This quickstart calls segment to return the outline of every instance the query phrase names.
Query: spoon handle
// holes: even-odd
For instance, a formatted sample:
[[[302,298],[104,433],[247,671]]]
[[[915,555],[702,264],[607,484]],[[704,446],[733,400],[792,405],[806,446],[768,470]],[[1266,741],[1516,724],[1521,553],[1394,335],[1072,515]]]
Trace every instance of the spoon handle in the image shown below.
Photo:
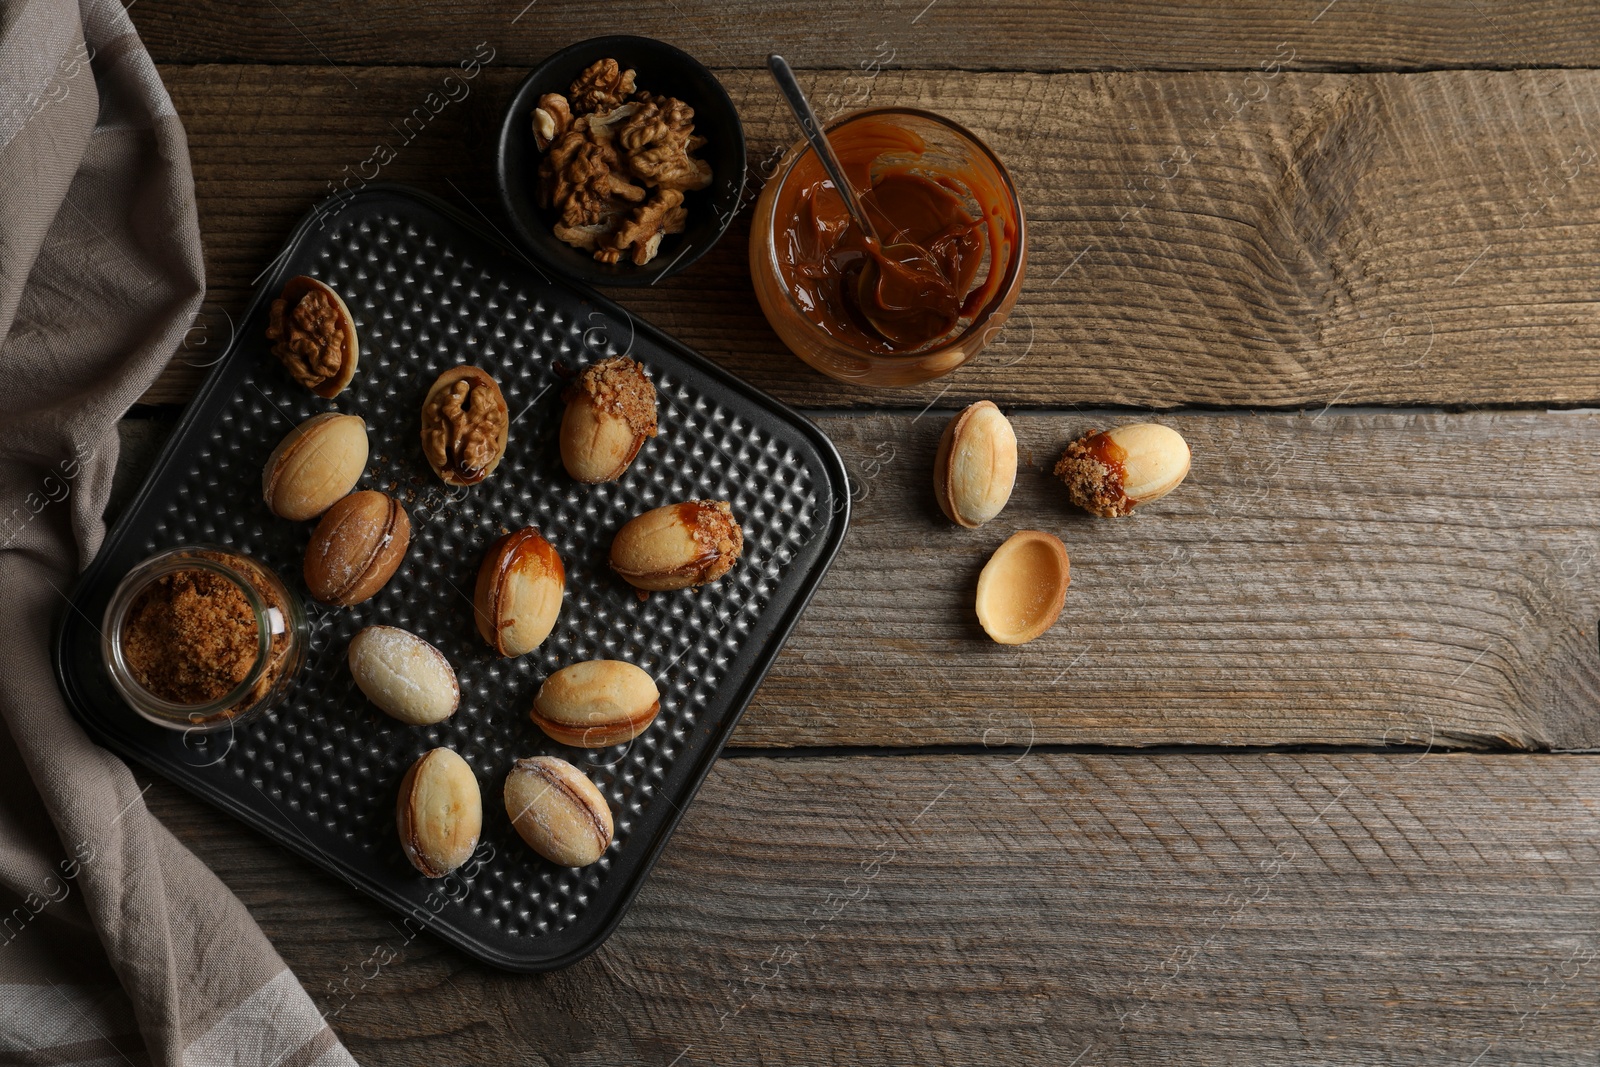
[[[768,58],[768,68],[800,126],[807,141],[817,154],[851,216],[869,240],[878,245],[878,238],[854,189],[846,179],[841,164],[798,82],[792,69],[781,55],[771,54]]]

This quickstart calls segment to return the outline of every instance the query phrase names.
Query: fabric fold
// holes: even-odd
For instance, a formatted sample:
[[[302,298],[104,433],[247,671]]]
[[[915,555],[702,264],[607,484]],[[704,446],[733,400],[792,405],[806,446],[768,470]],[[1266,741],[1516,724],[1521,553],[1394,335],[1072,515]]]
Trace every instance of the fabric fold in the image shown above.
[[[315,1062],[326,1067],[354,1062],[236,897],[147,811],[134,776],[118,758],[93,744],[73,720],[55,684],[49,651],[53,627],[77,576],[101,544],[103,512],[117,458],[117,420],[152,383],[180,344],[205,294],[199,234],[185,132],[122,5],[109,0],[28,0],[0,7],[0,382],[0,606],[7,638],[0,646],[0,880],[0,1060],[258,1067]]]

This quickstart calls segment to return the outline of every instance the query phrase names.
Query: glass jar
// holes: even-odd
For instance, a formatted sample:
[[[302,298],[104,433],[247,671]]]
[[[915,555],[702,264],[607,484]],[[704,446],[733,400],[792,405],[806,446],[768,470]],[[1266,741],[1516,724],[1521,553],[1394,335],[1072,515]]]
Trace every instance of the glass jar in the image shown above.
[[[812,225],[801,205],[804,190],[822,179],[821,163],[803,139],[789,149],[762,190],[755,209],[750,240],[750,267],[758,301],[775,332],[798,357],[818,370],[840,380],[871,386],[910,386],[948,373],[974,357],[1000,332],[1019,296],[1026,263],[1025,223],[1016,190],[1005,167],[980,139],[954,122],[929,112],[906,108],[876,108],[853,113],[830,125],[827,131],[838,152],[848,143],[878,154],[865,169],[870,181],[887,168],[921,175],[965,198],[970,216],[985,230],[987,264],[970,291],[983,298],[975,309],[958,317],[954,331],[918,350],[892,351],[884,344],[851,343],[847,331],[830,330],[818,322],[827,311],[803,307],[785,271],[784,250],[791,249],[796,227]]]
[[[102,657],[113,685],[133,710],[151,722],[174,729],[207,731],[242,722],[276,703],[288,689],[304,663],[308,631],[304,608],[273,571],[244,555],[218,546],[198,545],[168,549],[141,562],[119,583],[105,612],[102,628]],[[186,678],[207,670],[214,675],[240,675],[236,683],[211,680],[207,689],[190,700],[173,689],[177,682],[161,684],[151,671],[161,668],[181,670]],[[243,662],[253,648],[254,656],[247,669],[204,664],[199,659],[230,653]],[[172,636],[173,626],[185,622],[198,631],[201,639],[159,643]],[[185,586],[190,591],[181,604],[170,599]],[[178,620],[183,611],[197,612],[194,619]],[[194,593],[197,584],[204,584],[206,593]]]

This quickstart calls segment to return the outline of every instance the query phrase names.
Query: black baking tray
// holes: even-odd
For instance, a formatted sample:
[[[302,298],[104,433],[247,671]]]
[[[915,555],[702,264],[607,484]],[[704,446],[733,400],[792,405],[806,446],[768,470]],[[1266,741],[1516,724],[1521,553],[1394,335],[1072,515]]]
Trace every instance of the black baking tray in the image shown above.
[[[816,426],[595,292],[548,277],[451,205],[405,186],[376,185],[315,207],[296,228],[142,488],[83,575],[56,633],[57,680],[78,718],[95,739],[183,786],[478,958],[506,969],[536,971],[565,967],[600,945],[621,919],[840,546],[850,517],[847,474],[835,449]],[[190,542],[229,545],[272,567],[307,604],[312,630],[305,670],[282,703],[262,717],[218,734],[182,733],[145,723],[120,701],[101,663],[99,623],[116,582],[144,557]],[[306,595],[300,563],[311,526],[272,517],[260,496],[263,461],[290,427],[315,413],[334,409],[366,418],[372,448],[361,486],[397,495],[412,516],[413,543],[397,575],[374,599],[350,609],[323,608]],[[564,385],[589,361],[623,352],[643,363],[659,391],[661,431],[618,483],[583,487],[563,473],[556,442]],[[690,498],[728,498],[745,532],[744,557],[724,579],[700,589],[656,594],[642,601],[605,566],[611,536],[624,521],[653,506]],[[557,546],[567,569],[567,593],[554,634],[533,654],[509,661],[492,655],[476,633],[469,599],[483,550],[501,530],[534,524]],[[617,838],[598,864],[570,870],[542,860],[518,839],[503,808],[502,780],[516,757],[558,754],[589,774],[612,806]],[[527,715],[539,683],[556,668],[591,657],[627,659],[654,675],[662,692],[660,717],[635,741],[603,750],[574,750],[547,739]],[[482,845],[460,875],[435,882],[419,875],[401,854],[395,824],[395,797],[402,774],[425,750],[451,746],[473,766],[485,800]],[[419,409],[427,387],[444,368],[474,363],[497,377],[514,418],[506,461],[480,486],[453,491],[434,478],[420,450]],[[289,276],[317,276],[342,294],[356,322],[363,351],[354,383],[332,402],[295,385],[269,351],[264,335],[267,306]],[[458,669],[462,708],[437,726],[408,727],[376,711],[355,687],[344,661],[349,637],[372,622],[405,627],[437,645]]]

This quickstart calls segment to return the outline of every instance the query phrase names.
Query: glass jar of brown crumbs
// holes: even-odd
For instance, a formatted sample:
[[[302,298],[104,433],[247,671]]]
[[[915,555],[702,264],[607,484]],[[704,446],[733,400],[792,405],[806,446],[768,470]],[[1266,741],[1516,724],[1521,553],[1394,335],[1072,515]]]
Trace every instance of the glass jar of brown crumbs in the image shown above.
[[[238,723],[270,707],[285,694],[304,662],[308,627],[303,606],[272,570],[237,552],[216,546],[198,545],[168,549],[141,562],[118,585],[107,608],[102,625],[102,656],[114,687],[137,713],[154,723],[175,729],[207,731]]]

